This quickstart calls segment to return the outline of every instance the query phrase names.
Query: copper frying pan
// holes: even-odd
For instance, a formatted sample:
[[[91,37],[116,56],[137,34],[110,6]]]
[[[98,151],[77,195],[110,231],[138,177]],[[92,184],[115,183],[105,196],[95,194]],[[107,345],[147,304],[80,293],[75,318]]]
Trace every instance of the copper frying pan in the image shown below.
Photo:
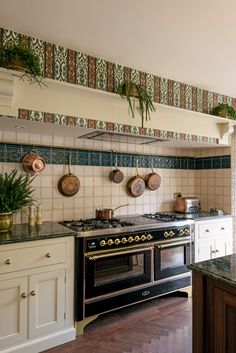
[[[80,186],[80,182],[78,178],[78,177],[71,173],[70,167],[71,165],[71,153],[69,154],[68,163],[68,174],[65,175],[60,178],[58,182],[58,189],[60,193],[64,196],[69,197],[74,196],[79,190]]]

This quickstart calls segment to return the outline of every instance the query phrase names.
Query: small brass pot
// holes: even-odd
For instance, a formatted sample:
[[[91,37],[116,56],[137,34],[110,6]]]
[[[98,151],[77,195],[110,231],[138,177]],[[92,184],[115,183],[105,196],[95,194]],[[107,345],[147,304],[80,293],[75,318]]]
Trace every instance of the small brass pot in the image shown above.
[[[7,232],[12,228],[13,222],[13,213],[11,212],[7,213],[0,213],[0,233]]]

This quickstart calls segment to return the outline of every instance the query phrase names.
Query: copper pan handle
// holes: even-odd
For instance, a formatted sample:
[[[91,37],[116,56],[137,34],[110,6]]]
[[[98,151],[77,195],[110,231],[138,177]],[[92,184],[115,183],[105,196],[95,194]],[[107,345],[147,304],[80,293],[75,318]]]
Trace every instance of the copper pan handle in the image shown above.
[[[115,211],[116,210],[122,207],[128,206],[130,204],[123,204],[125,205],[121,205],[113,209],[113,214]]]

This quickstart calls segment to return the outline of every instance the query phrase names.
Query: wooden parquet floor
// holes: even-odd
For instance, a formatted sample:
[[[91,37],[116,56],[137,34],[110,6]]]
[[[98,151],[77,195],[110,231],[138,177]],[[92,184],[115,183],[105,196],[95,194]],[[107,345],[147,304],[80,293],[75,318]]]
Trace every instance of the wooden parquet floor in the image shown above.
[[[78,337],[75,341],[62,345],[46,351],[44,353],[192,353],[192,326],[191,321],[192,305],[191,300],[178,294],[175,294],[159,298],[110,313],[101,316],[87,326],[83,335]]]

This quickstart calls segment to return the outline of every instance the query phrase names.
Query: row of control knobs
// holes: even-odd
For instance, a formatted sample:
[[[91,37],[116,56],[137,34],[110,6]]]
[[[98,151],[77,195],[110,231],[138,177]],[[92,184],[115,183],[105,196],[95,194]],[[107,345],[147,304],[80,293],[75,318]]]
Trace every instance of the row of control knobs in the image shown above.
[[[178,231],[178,235],[186,235],[190,234],[190,230],[188,229],[181,229]],[[166,231],[165,230],[164,235],[165,238],[172,237],[175,235],[176,235],[176,233],[172,231]]]
[[[128,239],[124,237],[121,239],[118,238],[114,240],[112,239],[110,239],[106,242],[105,240],[101,240],[100,242],[100,246],[103,247],[107,245],[110,246],[114,244],[117,245],[121,244],[137,242],[142,241],[149,240],[153,239],[153,236],[150,234],[144,235],[139,236],[138,235],[134,237],[130,236]]]

